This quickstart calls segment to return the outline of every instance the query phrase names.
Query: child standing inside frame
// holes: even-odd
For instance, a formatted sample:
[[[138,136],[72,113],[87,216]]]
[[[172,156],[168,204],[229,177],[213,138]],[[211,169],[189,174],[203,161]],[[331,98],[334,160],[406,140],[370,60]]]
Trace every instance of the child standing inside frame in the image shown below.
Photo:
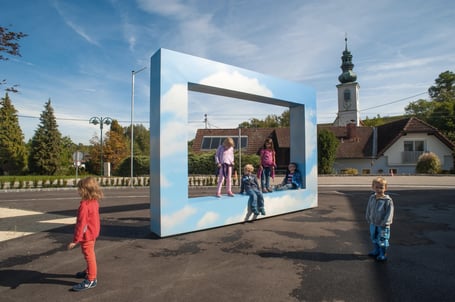
[[[259,152],[260,158],[260,167],[258,171],[258,176],[261,180],[261,187],[263,193],[272,192],[272,189],[270,185],[270,178],[274,179],[276,165],[275,154],[274,146],[272,138],[267,138],[264,142],[263,146]]]
[[[249,195],[247,210],[247,213],[245,217],[246,222],[253,213],[254,215],[253,220],[260,214],[266,215],[264,205],[264,200],[263,195],[259,187],[259,184],[257,178],[254,174],[254,167],[250,164],[246,164],[244,167],[244,173],[242,177],[241,185],[240,194],[245,194]]]
[[[226,180],[226,192],[228,196],[233,197],[234,195],[232,192],[232,172],[234,164],[234,146],[235,148],[234,140],[230,137],[224,138],[223,144],[218,147],[215,156],[215,162],[217,166],[218,172],[218,181],[217,188],[216,197],[221,197],[221,188],[223,184],[224,180]]]
[[[392,199],[389,195],[385,194],[387,187],[387,180],[381,177],[373,178],[372,187],[374,193],[369,198],[366,210],[366,219],[370,226],[370,237],[373,244],[374,248],[368,255],[375,258],[378,261],[382,262],[387,260],[387,250],[389,246],[390,232],[390,227],[393,221],[394,211],[394,204]]]
[[[92,177],[88,177],[80,180],[77,185],[78,192],[82,199],[78,208],[77,219],[74,232],[73,241],[66,246],[70,250],[74,248],[79,243],[86,263],[86,269],[80,272],[76,273],[76,277],[85,279],[82,282],[72,287],[72,291],[81,291],[93,288],[97,285],[97,265],[95,251],[95,243],[100,231],[99,200],[103,197],[103,193],[96,179]]]

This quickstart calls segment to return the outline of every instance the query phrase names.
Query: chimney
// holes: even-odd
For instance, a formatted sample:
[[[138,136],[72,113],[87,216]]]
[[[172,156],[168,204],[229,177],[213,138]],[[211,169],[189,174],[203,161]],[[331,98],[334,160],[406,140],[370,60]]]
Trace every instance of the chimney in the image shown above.
[[[357,136],[356,132],[357,128],[356,124],[353,122],[346,124],[347,130],[347,138],[349,139],[353,139],[357,137]]]

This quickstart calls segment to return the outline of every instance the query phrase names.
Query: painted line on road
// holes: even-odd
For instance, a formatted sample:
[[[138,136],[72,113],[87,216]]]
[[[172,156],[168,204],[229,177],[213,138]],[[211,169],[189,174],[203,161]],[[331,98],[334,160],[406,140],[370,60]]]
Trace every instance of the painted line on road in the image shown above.
[[[0,223],[0,242],[9,240],[45,231],[67,225],[71,225],[76,223],[76,217],[70,217],[59,215],[56,216],[59,218],[39,220],[39,218],[44,218],[49,217],[50,214],[43,212],[32,211],[10,208],[6,208],[0,207],[0,217],[2,220]],[[29,231],[30,225],[37,231]],[[36,216],[38,219],[35,222],[31,216]],[[54,217],[57,215],[52,215],[50,216]]]

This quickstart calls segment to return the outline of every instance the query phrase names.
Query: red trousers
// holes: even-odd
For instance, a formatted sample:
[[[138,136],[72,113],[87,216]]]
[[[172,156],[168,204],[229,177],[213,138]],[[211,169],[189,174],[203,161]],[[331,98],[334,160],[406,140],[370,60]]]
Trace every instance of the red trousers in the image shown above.
[[[81,247],[82,253],[87,264],[86,273],[87,271],[87,279],[91,281],[97,279],[97,267],[95,251],[94,246],[95,248],[95,240],[91,241],[87,241],[81,242]]]

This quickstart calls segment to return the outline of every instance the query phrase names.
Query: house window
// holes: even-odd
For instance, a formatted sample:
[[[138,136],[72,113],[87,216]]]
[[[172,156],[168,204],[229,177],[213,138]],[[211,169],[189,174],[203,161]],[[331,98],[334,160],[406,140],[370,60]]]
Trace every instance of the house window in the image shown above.
[[[217,149],[223,142],[226,137],[229,137],[227,136],[204,136],[202,140],[201,149],[201,150],[205,151]],[[241,147],[242,149],[247,147],[248,143],[248,137],[246,136],[241,136]],[[236,147],[234,148],[238,149],[239,145],[239,137],[237,136],[232,136],[233,139]]]
[[[425,142],[422,140],[416,140],[414,141],[404,141],[403,164],[404,163],[416,163],[419,156],[424,153],[425,149]]]

